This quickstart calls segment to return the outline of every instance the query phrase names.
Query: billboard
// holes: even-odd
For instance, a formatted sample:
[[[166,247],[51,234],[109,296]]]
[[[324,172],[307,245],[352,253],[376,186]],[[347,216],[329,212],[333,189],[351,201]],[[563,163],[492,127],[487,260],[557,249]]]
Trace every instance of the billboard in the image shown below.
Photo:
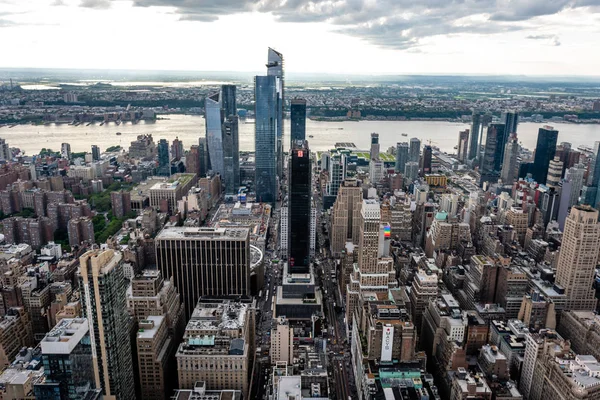
[[[394,327],[389,325],[383,327],[382,341],[381,358],[381,362],[392,362],[393,337],[394,339]]]

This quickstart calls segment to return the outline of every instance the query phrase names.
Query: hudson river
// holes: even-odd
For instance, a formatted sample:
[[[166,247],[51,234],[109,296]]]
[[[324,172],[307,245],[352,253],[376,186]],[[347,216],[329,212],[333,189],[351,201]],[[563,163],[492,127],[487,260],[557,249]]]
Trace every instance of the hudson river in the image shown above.
[[[127,149],[136,136],[142,134],[152,134],[156,143],[161,137],[171,141],[177,137],[182,140],[185,148],[198,143],[198,138],[205,133],[204,118],[200,116],[184,115],[161,115],[165,119],[150,123],[141,122],[137,124],[126,123],[119,125],[112,123],[101,126],[99,124],[72,126],[65,124],[35,125],[18,125],[11,128],[7,126],[0,128],[0,138],[6,139],[10,146],[19,148],[29,155],[36,154],[44,147],[59,151],[62,142],[71,143],[72,152],[91,151],[91,144],[99,145],[102,151],[113,145],[120,145]],[[399,141],[407,141],[412,137],[417,137],[424,142],[431,140],[432,144],[447,152],[453,152],[453,147],[457,145],[458,132],[471,127],[467,124],[438,121],[358,121],[328,122],[307,120],[306,128],[311,150],[319,151],[331,149],[336,142],[352,142],[362,149],[368,149],[370,145],[370,133],[375,132],[379,133],[381,150],[385,151]],[[600,125],[588,124],[548,123],[559,130],[559,143],[563,141],[571,142],[575,148],[580,145],[593,146],[595,140],[600,140]],[[521,123],[518,128],[519,139],[523,146],[532,150],[535,148],[538,129],[546,124],[539,123]],[[240,121],[240,151],[254,151],[254,124]],[[289,142],[289,120],[285,121],[284,145]]]

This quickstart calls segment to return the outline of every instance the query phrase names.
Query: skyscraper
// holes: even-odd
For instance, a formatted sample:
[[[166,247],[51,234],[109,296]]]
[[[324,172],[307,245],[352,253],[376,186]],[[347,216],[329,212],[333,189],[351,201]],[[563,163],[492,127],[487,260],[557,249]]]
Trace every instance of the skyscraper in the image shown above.
[[[588,206],[573,206],[565,222],[564,233],[558,259],[556,274],[556,283],[564,288],[567,299],[566,309],[591,311],[596,309],[597,300],[595,296],[595,291],[593,287],[595,272],[600,244],[600,225],[598,221],[598,211]]]
[[[283,111],[285,99],[284,96],[284,62],[282,54],[269,47],[268,52],[267,75],[276,77],[275,86],[277,95],[276,96],[275,114],[273,116],[276,121],[276,135],[277,175],[281,176],[283,172],[283,145],[282,141],[283,131]]]
[[[223,110],[222,117],[224,120],[231,116],[237,116],[236,88],[236,85],[221,85],[221,109]]]
[[[519,166],[518,164],[519,146],[517,135],[513,133],[510,136],[506,144],[502,166],[501,177],[502,181],[506,184],[512,184],[518,177],[518,172]]]
[[[173,140],[171,148],[171,159],[178,160],[182,158],[184,154],[183,145],[182,141],[177,138],[179,137],[177,137]]]
[[[106,398],[114,398],[120,400],[135,399],[131,343],[129,337],[130,327],[126,304],[127,281],[124,275],[122,254],[111,249],[88,251],[80,257],[80,270],[79,275],[80,287],[83,287],[82,300],[83,309],[88,322],[91,342],[95,383],[96,388],[102,388]]]
[[[224,170],[222,176],[226,194],[234,194],[238,191],[240,184],[239,159],[239,126],[238,117],[234,115],[230,115],[226,119],[223,125],[223,142]]]
[[[288,244],[289,252],[288,262],[290,273],[308,273],[310,265],[310,234],[311,212],[311,164],[310,153],[306,142],[295,142],[298,143],[291,151],[289,178],[289,240]]]
[[[279,99],[277,87],[278,83],[278,78],[272,75],[255,77],[255,157],[256,161],[255,172],[255,189],[257,201],[272,203],[276,201],[278,197],[277,176],[278,144],[277,136],[279,128],[277,115]]]
[[[185,162],[186,164],[186,173],[195,173],[198,179],[201,177],[200,170],[200,153],[198,145],[192,145],[186,156]]]
[[[379,160],[380,147],[379,140],[379,134],[377,133],[371,133],[371,140],[370,155],[370,159],[371,161],[375,161]]]
[[[185,315],[188,320],[200,296],[250,296],[250,247],[249,240],[250,234],[248,228],[226,228],[166,227],[156,236],[155,244],[157,268],[161,271],[162,275],[172,277],[176,287],[182,295],[186,311]]]
[[[360,227],[360,220],[363,195],[359,180],[353,179],[346,179],[340,187],[331,214],[331,252],[337,256],[344,250],[347,242],[351,242],[358,246],[359,241]]]
[[[422,175],[431,174],[432,172],[432,149],[431,145],[425,145],[423,149],[422,171]]]
[[[95,161],[99,161],[100,159],[100,150],[99,146],[95,145],[93,145],[91,146],[92,154],[92,160]]]
[[[358,268],[353,271],[347,291],[347,305],[346,312],[348,324],[351,324],[354,312],[358,306],[358,300],[361,292],[367,291],[383,293],[387,293],[389,288],[394,288],[397,284],[393,271],[393,260],[389,255],[390,237],[385,235],[387,225],[381,224],[381,213],[379,201],[369,199],[362,202],[361,210],[360,231],[358,253]]]
[[[167,139],[160,139],[157,146],[158,152],[158,168],[157,175],[170,175],[170,168],[169,145]]]
[[[549,187],[553,187],[558,188],[562,178],[563,165],[563,161],[560,161],[559,157],[554,157],[554,159],[550,161],[547,175],[546,184]]]
[[[533,179],[535,179],[537,183],[542,184],[546,183],[550,160],[554,158],[558,136],[558,131],[550,126],[545,126],[539,129],[539,130],[535,152],[534,162],[530,169]]]
[[[584,189],[584,192],[582,196],[583,204],[586,204],[596,208],[600,207],[600,189],[599,191],[600,183],[600,141],[595,142],[593,163],[591,167],[591,172],[588,177],[588,183]]]
[[[207,145],[210,157],[211,169],[214,173],[219,173],[222,177],[224,173],[223,135],[222,128],[222,117],[220,99],[220,92],[216,92],[206,97],[205,102],[205,112],[206,134]]]
[[[472,118],[472,126],[469,140],[468,161],[473,159],[478,158],[479,150],[479,138],[481,130],[481,113],[473,111]]]
[[[409,161],[409,144],[406,142],[399,142],[396,146],[396,155],[395,172],[404,174],[405,170],[405,166]]]
[[[290,132],[292,147],[294,142],[299,140],[302,141],[306,140],[306,99],[296,98],[291,100],[290,114],[291,118],[291,128]]]
[[[198,178],[206,177],[207,173],[210,168],[210,162],[208,148],[207,141],[205,137],[200,137],[199,140],[198,150],[199,160],[199,168],[198,166],[199,173]]]
[[[518,121],[519,117],[518,112],[514,111],[507,111],[502,114],[502,122],[505,124],[506,128],[506,134],[509,135],[517,132]]]
[[[508,140],[509,135],[507,132],[506,125],[502,124],[492,124],[496,131],[496,144],[494,160],[494,171],[500,172],[504,156],[505,147]]]
[[[62,143],[61,146],[61,157],[65,159],[70,160],[71,158],[71,147],[69,143]]]
[[[410,141],[409,157],[409,161],[412,162],[420,163],[420,153],[421,141],[417,138],[411,138]]]
[[[459,161],[463,162],[463,163],[467,161],[468,155],[468,151],[469,133],[470,133],[468,129],[467,130],[461,131],[459,133],[457,149],[457,156]]]

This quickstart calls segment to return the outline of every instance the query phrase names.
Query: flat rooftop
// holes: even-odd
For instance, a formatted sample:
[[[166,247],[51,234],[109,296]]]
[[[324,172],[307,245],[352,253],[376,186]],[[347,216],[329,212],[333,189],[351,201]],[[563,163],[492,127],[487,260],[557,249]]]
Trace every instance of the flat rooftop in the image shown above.
[[[192,227],[188,226],[176,227],[172,226],[163,228],[156,237],[156,240],[166,239],[207,240],[217,240],[230,239],[245,240],[249,234],[249,228],[243,227],[214,228],[208,227]]]
[[[246,325],[246,316],[249,305],[246,303],[231,301],[225,301],[220,303],[199,303],[193,311],[191,318],[186,327],[186,330],[214,330],[218,331],[229,330],[236,330]]]

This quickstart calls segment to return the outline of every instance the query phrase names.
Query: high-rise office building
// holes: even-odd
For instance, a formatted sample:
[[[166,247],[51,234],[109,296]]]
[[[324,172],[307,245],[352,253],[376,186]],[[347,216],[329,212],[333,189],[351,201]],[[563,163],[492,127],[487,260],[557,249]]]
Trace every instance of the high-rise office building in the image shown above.
[[[519,166],[518,159],[519,151],[520,147],[518,142],[517,135],[513,133],[510,136],[506,144],[502,166],[501,177],[502,181],[506,184],[512,184],[518,177],[518,172]]]
[[[306,142],[295,142],[295,146],[291,151],[289,178],[289,240],[288,244],[289,254],[288,259],[289,269],[291,273],[308,273],[310,265],[310,234],[311,212],[311,192],[312,188],[311,181],[311,161],[310,152]]]
[[[347,291],[346,298],[346,316],[348,325],[352,323],[354,313],[358,307],[360,294],[366,291],[378,293],[387,293],[389,289],[397,286],[394,269],[393,260],[389,255],[390,245],[390,236],[387,223],[382,223],[380,205],[378,201],[370,199],[362,201],[361,214],[361,221],[358,252],[358,268],[353,271]]]
[[[329,168],[329,177],[326,186],[326,194],[323,199],[323,209],[329,209],[335,201],[340,186],[346,177],[347,159],[345,154],[336,153],[330,157]]]
[[[93,145],[91,146],[92,156],[92,160],[95,161],[99,161],[100,159],[100,150],[99,146],[95,145]]]
[[[182,295],[186,311],[186,318],[190,318],[195,305],[199,298],[203,296],[250,296],[250,247],[249,240],[250,234],[248,228],[208,228],[186,227],[168,227],[159,232],[155,239],[155,244],[157,268],[161,271],[163,276],[173,277],[175,286]]]
[[[88,322],[91,341],[95,387],[103,389],[104,398],[122,400],[135,399],[134,380],[131,345],[129,335],[130,329],[129,316],[127,312],[126,301],[127,281],[124,274],[122,254],[111,249],[88,251],[80,257],[79,282],[83,289],[82,296],[83,309]]]
[[[500,164],[502,163],[502,159],[497,158],[502,156],[503,151],[500,151],[499,146],[503,145],[504,125],[502,124],[491,124],[487,129],[485,148],[481,165],[482,175],[482,181],[490,181],[497,177],[500,171]]]
[[[183,142],[176,137],[173,141],[171,147],[171,159],[175,160],[179,160],[183,157],[184,153]]]
[[[158,152],[158,170],[156,174],[166,176],[170,175],[170,166],[169,145],[167,139],[160,139],[157,146]]]
[[[224,170],[222,176],[226,194],[236,194],[239,188],[240,184],[239,157],[239,122],[237,116],[232,115],[227,117],[223,125],[223,144]]]
[[[545,184],[546,182],[550,161],[554,158],[556,150],[556,146],[559,132],[550,126],[545,126],[539,129],[535,153],[534,162],[530,169],[533,179],[535,179],[538,184]]]
[[[199,140],[198,150],[199,160],[199,168],[198,166],[199,173],[198,177],[199,179],[207,176],[207,174],[210,168],[210,161],[207,141],[205,137],[200,137]]]
[[[277,136],[279,131],[277,114],[278,110],[279,94],[277,89],[279,82],[278,78],[272,75],[255,77],[255,158],[256,162],[255,171],[255,189],[257,201],[272,203],[276,201],[278,197],[277,177],[278,147],[278,140]]]
[[[88,319],[84,318],[66,318],[59,321],[55,327],[47,334],[40,343],[44,368],[45,379],[43,383],[34,385],[34,391],[36,398],[42,399],[84,399],[84,392],[95,387],[94,364]]]
[[[459,132],[458,142],[457,149],[457,157],[460,162],[466,162],[468,157],[469,145],[469,141],[470,131],[468,129]]]
[[[294,142],[299,140],[302,141],[306,140],[306,99],[296,98],[291,100],[290,112],[291,120],[291,124],[290,131],[292,147]]]
[[[495,128],[496,132],[496,139],[497,141],[495,150],[496,152],[494,158],[494,171],[501,172],[502,163],[504,158],[504,153],[509,134],[508,134],[506,129],[506,125],[502,124],[492,124],[491,126]]]
[[[61,157],[65,159],[70,160],[71,158],[71,147],[69,143],[62,143],[61,146]]]
[[[138,322],[138,331],[136,337],[138,373],[141,389],[141,398],[151,400],[162,400],[169,399],[166,388],[168,382],[167,372],[169,368],[169,360],[173,355],[173,351],[176,345],[168,333],[168,327],[166,317],[162,315],[158,316],[152,315]]]
[[[425,145],[423,149],[422,170],[422,176],[433,173],[432,172],[432,149],[431,145]]]
[[[399,142],[396,146],[396,155],[395,172],[404,174],[406,165],[409,161],[409,146],[408,142]]]
[[[594,151],[593,164],[591,165],[590,172],[588,175],[587,185],[584,187],[584,191],[582,195],[582,203],[589,205],[596,208],[600,207],[600,189],[600,141],[595,142]]]
[[[284,64],[283,55],[277,51],[271,48],[268,49],[267,75],[275,77],[276,98],[275,113],[272,117],[276,120],[276,149],[277,161],[276,165],[277,169],[277,175],[281,176],[283,172],[283,144],[282,140],[283,134],[283,125],[284,121],[283,116],[283,110],[285,102],[284,93]]]
[[[575,166],[570,168],[566,170],[565,175],[565,180],[571,182],[571,187],[570,196],[568,204],[569,208],[579,203],[579,199],[584,183],[585,166],[582,164],[576,164]]]
[[[564,232],[556,270],[556,283],[564,288],[567,299],[565,309],[582,310],[595,310],[598,301],[595,297],[595,290],[593,285],[600,244],[600,225],[598,221],[598,211],[588,206],[573,206],[565,222]]]
[[[469,140],[469,146],[468,159],[471,160],[479,157],[479,148],[480,144],[479,139],[481,132],[482,125],[481,122],[481,113],[473,111],[472,118],[472,125],[471,132]]]
[[[405,179],[411,182],[411,183],[418,178],[419,168],[419,163],[417,162],[407,162],[405,166],[404,171],[404,175]]]
[[[502,123],[505,125],[506,135],[510,135],[514,133],[517,133],[517,130],[519,115],[517,111],[508,111],[503,113],[502,114]]]
[[[227,84],[221,86],[221,99],[222,118],[226,120],[229,116],[237,116],[236,88],[236,85]]]
[[[222,117],[220,99],[220,92],[216,92],[206,97],[205,102],[205,119],[207,147],[210,155],[211,169],[214,173],[217,173],[223,176],[224,172],[223,138],[222,125]]]
[[[286,362],[290,365],[293,365],[293,347],[294,331],[286,317],[277,317],[275,326],[271,329],[271,363],[276,364],[279,362]]]
[[[420,163],[420,153],[421,141],[417,138],[411,138],[409,144],[410,142],[409,157],[409,161],[412,162]]]
[[[5,160],[7,161],[12,159],[12,156],[10,148],[8,144],[4,138],[0,138],[0,160]]]
[[[370,155],[370,159],[371,161],[375,161],[379,160],[380,147],[379,140],[379,134],[377,133],[371,133],[371,140]]]
[[[558,188],[562,178],[563,165],[563,161],[560,161],[559,157],[554,157],[554,159],[550,161],[546,181],[546,186],[551,187]]]
[[[339,189],[331,214],[331,253],[337,256],[344,250],[347,242],[351,242],[358,246],[359,241],[361,214],[363,195],[360,182],[355,179],[346,179]]]
[[[185,160],[186,166],[186,173],[195,173],[198,178],[202,177],[200,169],[200,151],[198,145],[192,145],[186,156]]]

